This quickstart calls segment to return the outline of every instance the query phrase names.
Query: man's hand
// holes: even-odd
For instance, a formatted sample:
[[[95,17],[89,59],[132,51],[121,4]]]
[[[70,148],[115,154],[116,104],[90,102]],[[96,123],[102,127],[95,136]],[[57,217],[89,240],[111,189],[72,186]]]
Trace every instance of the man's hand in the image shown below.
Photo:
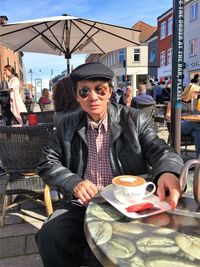
[[[178,199],[180,198],[182,191],[181,193],[180,182],[179,180],[174,174],[170,173],[165,173],[161,175],[158,181],[158,186],[157,191],[158,197],[159,197],[161,201],[166,200],[170,204],[172,209],[175,209],[178,203]],[[166,192],[170,193],[169,194],[169,196],[166,196]]]
[[[86,179],[87,180],[84,180],[75,186],[73,193],[75,197],[76,197],[85,205],[87,205],[89,202],[94,196],[98,191],[96,185],[94,184],[90,181]]]

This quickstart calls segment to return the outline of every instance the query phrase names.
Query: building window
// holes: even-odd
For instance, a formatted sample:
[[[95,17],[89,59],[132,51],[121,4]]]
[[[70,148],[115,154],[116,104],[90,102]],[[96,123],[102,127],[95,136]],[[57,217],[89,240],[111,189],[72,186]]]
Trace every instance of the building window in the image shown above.
[[[193,56],[197,55],[197,39],[193,39],[189,41],[189,56]]]
[[[160,39],[162,39],[166,37],[166,21],[165,21],[161,23],[160,35]]]
[[[149,62],[151,63],[155,62],[156,58],[156,51],[154,47],[152,50],[151,48]]]
[[[115,54],[114,51],[111,55],[111,66],[115,65]]]
[[[198,17],[198,2],[194,2],[196,3],[191,4],[190,9],[190,21],[196,20]]]
[[[172,34],[173,28],[173,17],[170,17],[168,20],[168,36]]]
[[[140,60],[140,49],[134,49],[134,62],[139,62]]]
[[[165,51],[164,51],[160,53],[160,66],[165,66]]]
[[[14,62],[14,67],[16,73],[17,71],[16,62]]]
[[[167,50],[167,65],[171,65],[172,63],[172,48],[171,48]]]
[[[120,49],[119,52],[118,57],[118,61],[119,63],[123,63],[125,59],[125,50],[124,49]]]
[[[10,60],[8,56],[7,58],[6,62],[7,60],[7,65],[10,65]]]

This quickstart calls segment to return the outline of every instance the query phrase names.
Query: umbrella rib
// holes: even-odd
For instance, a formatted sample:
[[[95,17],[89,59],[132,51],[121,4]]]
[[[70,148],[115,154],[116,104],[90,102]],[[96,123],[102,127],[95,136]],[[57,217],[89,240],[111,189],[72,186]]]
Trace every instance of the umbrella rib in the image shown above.
[[[79,44],[80,44],[82,40],[86,37],[87,37],[89,41],[90,38],[92,43],[93,42],[96,47],[105,54],[105,53],[94,41],[93,39],[92,41],[92,37],[100,31],[98,30],[97,32],[90,36],[88,36],[88,34],[91,30],[92,28],[93,30],[95,23],[96,25],[96,21],[92,27],[90,24],[91,27],[86,33],[75,23],[73,21],[70,23],[73,23],[84,35],[74,47],[71,51],[71,53],[72,53],[77,50],[80,46]]]
[[[56,46],[58,49],[64,53],[65,53],[65,51],[62,45],[59,41],[57,37],[55,35],[50,27],[45,23],[45,24],[47,28],[51,33],[54,38],[57,42],[60,47],[60,48],[47,37],[44,35],[45,38],[52,43],[52,45]]]
[[[120,39],[122,39],[131,43],[135,45],[139,46],[139,44],[126,38],[120,36],[116,34],[110,32],[106,30],[102,29],[97,26],[93,26],[95,28],[106,33],[110,35],[112,35]],[[79,22],[88,26],[91,26],[88,22],[87,24],[86,22],[79,19],[78,20]],[[132,29],[131,29],[129,30],[136,31]]]
[[[38,37],[40,35],[44,38],[43,41],[45,42],[46,40],[46,44],[50,46],[52,45],[53,47],[58,49],[58,50],[63,52],[64,54],[65,52],[62,47],[60,47],[49,39],[48,37],[43,34],[43,32],[44,32],[49,29],[45,29],[45,31],[41,32],[40,32],[36,29],[33,27],[33,29],[38,33]]]
[[[20,31],[27,30],[25,29],[33,28],[33,25],[29,25],[31,26],[27,26],[23,28],[22,28],[9,32],[2,34],[0,34],[0,38],[1,37],[12,34],[12,33],[16,33]],[[34,27],[39,26],[45,23],[43,22],[41,22],[36,24],[35,23]],[[7,27],[12,26],[14,25],[3,25],[3,27]],[[57,21],[56,23],[55,23],[50,27],[52,27],[58,23]],[[18,24],[13,24],[16,25]],[[50,20],[49,22],[51,22]]]

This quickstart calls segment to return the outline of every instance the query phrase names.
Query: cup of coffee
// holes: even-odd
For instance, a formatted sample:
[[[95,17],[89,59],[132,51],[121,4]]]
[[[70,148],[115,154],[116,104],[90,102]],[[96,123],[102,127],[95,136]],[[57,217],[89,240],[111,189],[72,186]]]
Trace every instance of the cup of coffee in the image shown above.
[[[150,196],[155,192],[156,188],[155,184],[152,182],[146,182],[146,180],[141,177],[137,176],[127,175],[122,175],[120,176],[114,177],[112,180],[112,185],[113,193],[116,199],[120,202],[124,204],[128,204],[141,201],[142,200]],[[150,192],[146,191],[149,186],[153,187],[152,188]]]

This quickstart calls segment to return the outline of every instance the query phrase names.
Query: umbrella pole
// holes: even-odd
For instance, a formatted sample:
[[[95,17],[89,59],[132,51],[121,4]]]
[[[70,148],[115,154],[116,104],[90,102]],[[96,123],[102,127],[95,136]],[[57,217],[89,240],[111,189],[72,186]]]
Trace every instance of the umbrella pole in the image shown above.
[[[66,59],[67,63],[67,77],[70,76],[70,59],[68,58]]]
[[[172,70],[172,85],[171,104],[172,102],[171,109],[171,130],[170,128],[171,138],[170,143],[175,149],[178,154],[180,154],[181,134],[181,99],[183,83],[183,51],[184,53],[183,46],[184,42],[183,41],[184,19],[184,0],[173,0],[173,47]]]

